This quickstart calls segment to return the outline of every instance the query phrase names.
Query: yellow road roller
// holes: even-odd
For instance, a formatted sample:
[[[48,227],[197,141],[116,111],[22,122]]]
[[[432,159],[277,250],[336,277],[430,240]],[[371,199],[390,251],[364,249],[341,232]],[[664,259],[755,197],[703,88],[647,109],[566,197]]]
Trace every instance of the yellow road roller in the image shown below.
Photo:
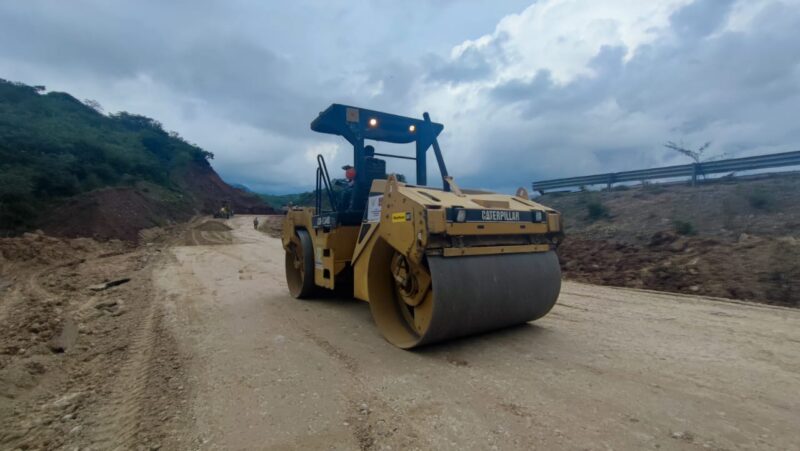
[[[437,139],[444,125],[432,122],[428,113],[417,119],[333,103],[310,124],[313,131],[341,136],[353,145],[353,165],[345,166],[347,179],[332,181],[323,156],[317,156],[315,207],[289,208],[283,225],[282,242],[286,252],[285,263],[287,284],[292,297],[312,298],[322,290],[335,290],[369,303],[372,315],[383,336],[395,346],[406,349],[528,322],[544,316],[555,305],[561,286],[560,269],[555,249],[563,237],[560,213],[529,199],[522,188],[514,196],[460,188],[448,174]],[[415,184],[406,183],[404,177],[387,173],[386,158],[414,160],[416,169]],[[442,181],[442,188],[427,186],[427,153],[432,148]],[[378,153],[370,143],[414,144],[414,154]]]

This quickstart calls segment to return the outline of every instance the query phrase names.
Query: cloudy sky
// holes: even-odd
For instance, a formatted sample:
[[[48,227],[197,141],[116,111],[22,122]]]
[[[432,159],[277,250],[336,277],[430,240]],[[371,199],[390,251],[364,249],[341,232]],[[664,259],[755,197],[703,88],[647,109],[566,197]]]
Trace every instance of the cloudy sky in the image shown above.
[[[150,116],[215,154],[214,166],[227,181],[242,183],[262,192],[284,193],[307,189],[313,185],[314,156],[320,152],[339,166],[352,156],[345,140],[310,132],[309,122],[330,103],[344,103],[419,117],[424,110],[446,127],[440,140],[450,169],[462,186],[509,191],[535,180],[687,162],[662,147],[669,140],[695,147],[712,140],[709,153],[739,156],[800,149],[800,0],[514,0],[230,1],[0,0],[0,77],[100,101],[107,112],[128,111]],[[408,166],[394,164],[397,172],[414,173]],[[404,152],[384,145],[383,150]]]

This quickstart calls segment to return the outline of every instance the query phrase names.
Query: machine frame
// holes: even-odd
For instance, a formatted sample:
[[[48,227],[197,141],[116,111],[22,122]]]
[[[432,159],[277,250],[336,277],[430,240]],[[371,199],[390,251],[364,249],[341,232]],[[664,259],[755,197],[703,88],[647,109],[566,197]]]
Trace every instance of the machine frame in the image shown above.
[[[291,208],[285,219],[282,240],[286,252],[287,281],[293,297],[312,297],[318,288],[337,290],[369,303],[375,320],[386,338],[398,346],[404,348],[538,318],[547,313],[555,302],[560,286],[560,273],[554,250],[563,237],[560,214],[529,199],[524,193],[514,196],[471,190],[462,190],[448,174],[437,139],[444,126],[432,121],[426,112],[421,120],[334,103],[310,124],[313,131],[342,136],[353,145],[353,158],[356,174],[349,203],[339,204],[323,158],[318,156],[316,207]],[[508,289],[499,301],[469,299],[469,294],[451,290],[443,278],[459,279],[459,267],[478,282],[493,266],[505,266],[504,272],[511,273],[506,283],[520,288]],[[416,160],[416,185],[403,183],[393,174],[379,173],[385,162],[375,156]],[[366,151],[365,140],[394,143],[415,143],[415,157]],[[481,321],[467,318],[459,321],[469,323],[463,330],[450,330],[445,310],[454,310],[452,302],[462,302],[469,315],[487,318]],[[442,181],[442,188],[427,187],[426,156],[430,147],[434,151]],[[513,300],[542,285],[545,301],[525,304]],[[463,301],[433,299],[438,286],[439,295],[450,292]],[[536,273],[532,277],[521,265],[531,265]],[[480,283],[471,292],[484,292]]]

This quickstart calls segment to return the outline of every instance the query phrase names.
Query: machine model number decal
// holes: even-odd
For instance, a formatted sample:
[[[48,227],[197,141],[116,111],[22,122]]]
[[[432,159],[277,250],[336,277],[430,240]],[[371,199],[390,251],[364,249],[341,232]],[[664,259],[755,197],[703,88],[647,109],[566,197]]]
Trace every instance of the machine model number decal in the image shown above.
[[[412,220],[412,212],[408,211],[410,212],[401,212],[393,213],[391,218],[393,223],[407,222]]]
[[[322,215],[318,216],[314,216],[312,219],[312,226],[315,228],[323,227],[327,227],[332,228],[336,226],[335,220],[332,216],[326,215]]]
[[[493,210],[481,210],[481,219],[484,221],[505,221],[520,222],[520,216],[519,211]]]

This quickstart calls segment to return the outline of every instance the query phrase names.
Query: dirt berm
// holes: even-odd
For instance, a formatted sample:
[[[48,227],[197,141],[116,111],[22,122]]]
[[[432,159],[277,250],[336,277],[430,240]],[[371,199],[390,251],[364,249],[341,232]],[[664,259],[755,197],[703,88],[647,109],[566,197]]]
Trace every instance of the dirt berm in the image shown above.
[[[273,209],[255,195],[232,187],[223,181],[207,162],[196,162],[174,172],[171,177],[176,188],[170,189],[150,183],[139,182],[134,186],[114,187],[96,190],[70,198],[42,214],[38,226],[50,235],[65,237],[89,237],[101,240],[118,239],[129,241],[139,241],[139,231],[149,228],[167,226],[188,221],[194,216],[200,214],[209,214],[217,210],[225,203],[230,204],[236,213],[263,214],[274,213]]]
[[[613,191],[545,194],[540,201],[561,211],[565,218],[567,238],[559,250],[564,275],[569,279],[599,284],[714,296],[800,307],[800,174],[786,174],[749,179],[726,179],[693,187],[685,184],[619,187]]]

